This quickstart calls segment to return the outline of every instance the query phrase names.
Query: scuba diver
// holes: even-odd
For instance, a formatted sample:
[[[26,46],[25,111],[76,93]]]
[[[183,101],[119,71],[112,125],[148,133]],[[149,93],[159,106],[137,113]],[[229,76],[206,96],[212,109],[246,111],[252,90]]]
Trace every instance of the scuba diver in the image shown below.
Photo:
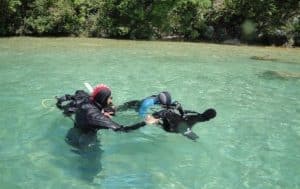
[[[181,113],[179,114],[183,115],[183,111],[181,105],[176,101],[172,102],[172,99],[170,93],[166,91],[163,91],[156,95],[152,95],[142,100],[134,100],[127,102],[122,105],[117,107],[117,110],[120,111],[124,111],[128,109],[135,109],[138,113],[139,116],[145,118],[149,112],[149,108],[150,109],[156,105],[159,105],[164,108],[172,107],[176,107],[176,109]]]
[[[111,92],[110,88],[104,84],[100,84],[95,87],[90,95],[84,91],[80,90],[75,92],[75,95],[65,95],[57,99],[56,105],[61,111],[62,109],[64,115],[71,118],[74,122],[74,127],[67,133],[66,141],[73,146],[84,146],[92,144],[90,140],[96,139],[96,134],[98,130],[103,129],[110,129],[114,131],[127,132],[141,128],[147,124],[151,124],[156,123],[156,119],[150,117],[141,122],[128,126],[124,126],[117,123],[111,120],[111,116],[115,115],[115,110],[113,106]],[[75,115],[75,118],[72,118],[72,115]]]
[[[101,129],[110,129],[114,131],[127,132],[138,129],[148,124],[152,124],[155,119],[148,118],[141,122],[128,126],[121,125],[111,120],[111,119],[115,114],[115,109],[112,102],[111,90],[107,85],[102,84],[88,90],[92,93],[90,94],[82,90],[76,91],[74,95],[69,95],[67,94],[61,97],[57,98],[56,106],[61,110],[62,110],[64,115],[72,119],[74,123],[74,127],[69,130],[66,135],[65,140],[70,146],[74,147],[71,151],[81,156],[80,161],[75,170],[78,170],[82,179],[92,182],[102,169],[101,158],[103,150],[101,148],[100,142],[97,138],[97,132]]]
[[[140,101],[139,100],[135,100],[127,102],[117,108],[118,111],[124,111],[130,109],[135,109],[141,117],[146,117],[147,119],[156,120],[152,122],[158,123],[166,132],[180,133],[190,139],[195,141],[198,137],[191,129],[196,123],[201,122],[208,121],[216,116],[216,111],[213,109],[208,109],[201,114],[197,112],[188,110],[183,110],[183,109],[180,103],[176,101],[172,102],[172,99],[170,93],[166,91],[160,93],[157,95],[153,95],[146,98]],[[154,112],[152,115],[147,115],[149,109],[156,105],[161,105],[162,110]]]

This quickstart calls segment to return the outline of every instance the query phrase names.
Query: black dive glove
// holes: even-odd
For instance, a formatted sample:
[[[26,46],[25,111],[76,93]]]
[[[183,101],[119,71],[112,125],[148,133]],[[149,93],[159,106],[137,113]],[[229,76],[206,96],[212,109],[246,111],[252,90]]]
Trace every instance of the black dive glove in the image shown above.
[[[175,101],[172,105],[174,109],[178,110],[181,116],[183,117],[184,116],[184,112],[182,107],[180,103],[177,101]]]

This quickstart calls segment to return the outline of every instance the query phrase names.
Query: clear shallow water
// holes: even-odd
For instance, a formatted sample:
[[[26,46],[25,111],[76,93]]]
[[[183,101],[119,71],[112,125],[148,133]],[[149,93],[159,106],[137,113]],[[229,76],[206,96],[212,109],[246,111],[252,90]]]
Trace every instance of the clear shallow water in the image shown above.
[[[0,188],[110,188],[207,188],[263,188],[300,188],[300,100],[300,49],[222,46],[211,44],[164,42],[142,42],[93,39],[50,38],[1,38],[0,43],[0,140]],[[163,90],[169,90],[174,98],[182,103],[186,109],[201,111],[211,107],[215,108],[219,114],[214,120],[199,124],[192,129],[200,136],[198,142],[193,142],[179,135],[167,133],[157,127],[149,126],[131,133],[115,133],[111,131],[103,131],[97,135],[101,142],[100,148],[80,155],[73,152],[71,147],[64,140],[65,135],[72,126],[72,122],[55,109],[42,107],[42,100],[73,92],[78,89],[85,89],[83,84],[86,80],[93,85],[102,82],[111,86],[116,105],[128,100],[139,99]],[[123,123],[131,123],[137,121],[132,111],[118,116],[116,120]],[[270,61],[250,59],[254,56],[274,58]]]

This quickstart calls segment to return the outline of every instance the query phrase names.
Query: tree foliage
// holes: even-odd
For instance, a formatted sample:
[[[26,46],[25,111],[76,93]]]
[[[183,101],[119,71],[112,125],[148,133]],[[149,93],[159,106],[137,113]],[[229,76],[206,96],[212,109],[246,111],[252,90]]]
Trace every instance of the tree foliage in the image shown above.
[[[0,35],[7,35],[14,32],[20,24],[21,20],[21,13],[19,10],[19,9],[21,6],[21,1],[19,0],[0,0]]]
[[[177,5],[172,9],[171,10],[169,16],[171,27],[173,31],[173,33],[184,36],[185,39],[192,39],[192,40],[200,38],[205,33],[206,27],[204,16],[205,11],[208,7],[209,5],[199,1],[181,1],[177,3]]]
[[[281,45],[286,43],[293,44],[298,44],[300,34],[300,4],[299,0],[0,0],[0,36],[13,35],[52,35],[57,36],[66,35],[119,38],[138,39],[152,39],[173,36],[181,37],[187,40],[204,40],[222,41],[228,39],[236,38],[248,42],[256,42]]]
[[[227,38],[234,37],[242,39],[245,37],[245,33],[243,30],[243,26],[246,24],[252,23],[252,31],[251,35],[248,33],[251,37],[251,40],[261,41],[269,44],[278,43],[282,44],[288,40],[285,28],[287,23],[292,19],[300,17],[300,4],[299,0],[253,0],[225,0],[225,5],[223,9],[219,10],[214,10],[210,12],[207,18],[208,22],[216,28],[216,38]]]

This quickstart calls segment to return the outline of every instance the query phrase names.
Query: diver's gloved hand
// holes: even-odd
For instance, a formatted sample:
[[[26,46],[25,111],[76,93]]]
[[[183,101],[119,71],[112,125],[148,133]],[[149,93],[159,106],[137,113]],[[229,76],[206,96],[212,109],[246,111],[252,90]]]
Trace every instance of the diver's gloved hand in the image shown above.
[[[179,111],[180,115],[183,117],[184,116],[184,112],[182,107],[180,103],[177,101],[176,101],[172,103],[173,108]]]
[[[104,113],[107,113],[113,116],[115,116],[116,112],[116,108],[115,110],[114,106],[108,106],[110,107],[103,108]]]
[[[112,116],[115,116],[116,112],[116,110],[114,106],[113,105],[103,108],[103,110],[102,111],[105,116],[109,118],[112,118]]]
[[[182,105],[177,101],[174,101],[172,104],[174,107],[176,109]]]
[[[157,119],[164,118],[167,116],[168,110],[161,110],[157,112],[154,112],[152,115],[152,116]]]

